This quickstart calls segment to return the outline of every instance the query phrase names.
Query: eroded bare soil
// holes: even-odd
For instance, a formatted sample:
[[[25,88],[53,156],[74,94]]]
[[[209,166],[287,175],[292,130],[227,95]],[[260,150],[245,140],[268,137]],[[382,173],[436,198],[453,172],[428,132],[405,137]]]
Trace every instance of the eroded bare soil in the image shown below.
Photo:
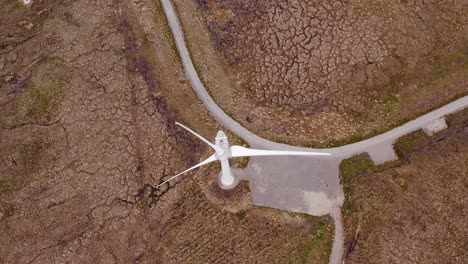
[[[335,145],[353,137],[358,138],[392,126],[468,92],[467,78],[468,40],[468,4],[464,0],[430,1],[369,1],[365,0],[341,1],[250,1],[246,0],[224,1],[198,0],[199,6],[218,49],[235,73],[235,81],[241,84],[218,89],[232,89],[244,100],[220,96],[214,99],[246,127],[268,138],[300,144],[311,145],[335,141]],[[225,100],[238,100],[234,105]]]
[[[208,137],[213,136],[219,126],[213,122],[191,89],[175,56],[164,57],[173,52],[160,16],[161,7],[153,1],[137,1],[129,3],[118,1],[37,1],[25,8],[20,1],[0,0],[0,263],[182,263],[196,263],[213,261],[244,263],[246,258],[252,261],[298,261],[313,256],[325,263],[328,257],[332,231],[329,218],[319,219],[276,212],[257,212],[244,202],[233,213],[225,210],[230,198],[248,195],[248,189],[235,195],[223,194],[223,203],[212,202],[209,192],[202,192],[200,187],[216,180],[219,168],[215,166],[204,168],[155,192],[148,187],[197,162],[208,154],[207,148],[173,125],[175,120],[181,120]],[[154,35],[145,34],[146,29]]]
[[[346,263],[465,263],[467,258],[466,243],[468,238],[467,211],[468,200],[466,196],[468,189],[468,122],[466,111],[455,120],[451,120],[455,123],[451,131],[442,133],[432,138],[425,137],[423,133],[417,133],[399,144],[403,160],[403,165],[378,172],[380,169],[369,170],[346,180],[345,189],[347,200],[343,208],[346,230]]]

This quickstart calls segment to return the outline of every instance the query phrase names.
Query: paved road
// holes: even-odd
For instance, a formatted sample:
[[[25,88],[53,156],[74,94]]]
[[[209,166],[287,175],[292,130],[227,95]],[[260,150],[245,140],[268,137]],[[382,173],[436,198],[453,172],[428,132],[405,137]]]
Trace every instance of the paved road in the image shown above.
[[[293,146],[270,141],[253,134],[227,115],[211,98],[198,76],[191,60],[177,16],[170,0],[161,0],[171,30],[187,76],[198,97],[204,104],[215,120],[246,141],[251,147],[265,149],[325,152],[334,154],[329,158],[319,157],[252,157],[247,168],[242,174],[247,175],[251,190],[252,200],[254,204],[314,215],[321,215],[330,214],[335,222],[335,234],[330,263],[341,263],[343,248],[343,231],[340,210],[344,197],[339,180],[339,165],[342,160],[354,155],[367,152],[376,164],[396,159],[397,157],[393,149],[393,144],[399,137],[425,127],[432,122],[443,117],[448,114],[459,111],[468,105],[468,95],[394,129],[372,138],[355,143],[335,148],[318,149]]]

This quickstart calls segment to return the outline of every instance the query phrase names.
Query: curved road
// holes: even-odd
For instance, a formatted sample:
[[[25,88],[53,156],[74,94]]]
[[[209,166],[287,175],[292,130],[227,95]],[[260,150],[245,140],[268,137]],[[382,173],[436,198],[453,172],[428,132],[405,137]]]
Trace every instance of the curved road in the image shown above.
[[[330,214],[335,221],[335,232],[330,263],[341,263],[343,251],[343,231],[340,208],[343,202],[344,197],[339,180],[339,164],[343,159],[362,153],[369,153],[374,163],[378,164],[398,158],[393,149],[393,143],[400,137],[419,129],[428,127],[432,123],[451,113],[461,110],[468,106],[468,96],[464,97],[380,135],[355,143],[339,147],[318,149],[294,146],[273,142],[260,137],[250,132],[225,113],[213,100],[206,90],[197,73],[192,62],[177,15],[170,0],[161,0],[168,23],[175,39],[176,45],[186,73],[194,90],[215,120],[243,139],[251,146],[255,148],[303,151],[326,152],[333,154],[332,158],[306,157],[252,157],[248,166],[242,174],[247,175],[251,189],[252,201],[255,204],[314,215],[321,215]]]

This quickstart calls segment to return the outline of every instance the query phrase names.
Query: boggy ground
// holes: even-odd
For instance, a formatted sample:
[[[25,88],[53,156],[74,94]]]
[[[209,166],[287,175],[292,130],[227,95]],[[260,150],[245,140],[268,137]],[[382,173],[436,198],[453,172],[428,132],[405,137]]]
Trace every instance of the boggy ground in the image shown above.
[[[185,263],[205,262],[216,259],[241,263],[247,258],[253,261],[305,261],[309,258],[327,262],[333,229],[328,218],[314,218],[252,208],[244,196],[241,208],[226,195],[216,199],[216,190],[200,188],[215,180],[220,168],[215,166],[204,168],[154,193],[146,184],[154,184],[197,162],[209,153],[207,148],[189,134],[173,125],[176,119],[183,122],[212,139],[219,128],[204,109],[189,85],[180,66],[159,4],[152,1],[36,1],[26,8],[20,1],[0,0],[0,263],[50,263],[59,262],[94,263],[169,263],[184,259]]]
[[[232,116],[253,132],[273,140],[312,146],[331,146],[357,140],[389,128],[449,101],[468,92],[468,38],[468,5],[464,0],[430,1],[374,1],[368,0],[338,1],[251,1],[245,0],[225,1],[197,0],[197,8],[193,4],[189,1],[176,1],[194,61],[215,100]],[[201,34],[199,20],[203,20],[210,32],[214,45],[223,58],[217,64],[224,64],[224,73],[232,80],[222,83],[209,76],[215,66],[205,67],[217,57],[209,57],[210,42],[199,36],[190,36]]]
[[[420,131],[402,138],[396,145],[401,158],[400,164],[388,164],[381,167],[374,167],[368,157],[355,157],[343,162],[341,168],[341,177],[346,197],[343,212],[346,234],[345,263],[465,263],[467,258],[466,244],[468,237],[467,213],[468,199],[466,195],[468,191],[468,114],[466,110],[449,118],[450,129],[430,138]]]

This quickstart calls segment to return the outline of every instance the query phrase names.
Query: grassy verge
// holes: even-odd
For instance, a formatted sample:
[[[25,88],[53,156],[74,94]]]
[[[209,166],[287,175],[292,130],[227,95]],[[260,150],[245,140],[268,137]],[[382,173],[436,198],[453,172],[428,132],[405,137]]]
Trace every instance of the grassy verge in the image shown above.
[[[183,35],[186,42],[186,46],[188,51],[188,53],[198,77],[199,77],[201,82],[206,89],[205,88],[206,91],[214,101],[218,104],[218,102],[216,102],[216,97],[214,97],[211,91],[212,87],[210,86],[202,73],[203,71],[201,67],[199,62],[198,64],[193,55],[193,51],[190,46],[190,43],[187,42],[187,37],[186,30],[182,21],[182,19],[180,19],[180,14],[181,14],[179,10],[180,9],[175,1],[171,1],[174,8],[175,12],[178,17]],[[234,117],[230,114],[227,115],[232,118]],[[172,33],[171,31],[171,36],[173,36]],[[180,56],[179,54],[179,58],[180,60]],[[164,12],[163,15],[165,16]]]
[[[384,170],[390,167],[398,166],[401,162],[399,161],[386,163],[381,165],[376,166],[373,162],[368,154],[361,154],[342,161],[339,168],[340,172],[340,182],[343,187],[343,189],[345,196],[345,200],[342,208],[342,212],[345,226],[351,226],[355,227],[360,225],[360,221],[359,212],[363,210],[363,208],[359,208],[357,204],[351,199],[350,195],[352,192],[353,181],[356,177],[360,176],[364,177],[368,174]],[[380,200],[379,194],[374,193],[369,193],[370,200]]]
[[[328,263],[331,252],[333,240],[333,227],[330,221],[327,221],[321,218],[316,224],[313,229],[308,236],[305,245],[300,249],[299,253],[300,263],[306,264],[307,263]]]
[[[155,18],[154,16],[155,21],[163,27],[164,34],[166,38],[166,40],[169,44],[171,48],[174,53],[174,57],[181,67],[183,66],[181,58],[177,48],[174,36],[169,26],[168,21],[166,16],[162,5],[160,1],[155,1],[156,7]]]
[[[373,171],[376,167],[368,154],[361,154],[347,159],[342,161],[339,168],[340,172],[340,181],[343,186],[347,186],[352,179],[358,175],[363,173],[367,173]]]

